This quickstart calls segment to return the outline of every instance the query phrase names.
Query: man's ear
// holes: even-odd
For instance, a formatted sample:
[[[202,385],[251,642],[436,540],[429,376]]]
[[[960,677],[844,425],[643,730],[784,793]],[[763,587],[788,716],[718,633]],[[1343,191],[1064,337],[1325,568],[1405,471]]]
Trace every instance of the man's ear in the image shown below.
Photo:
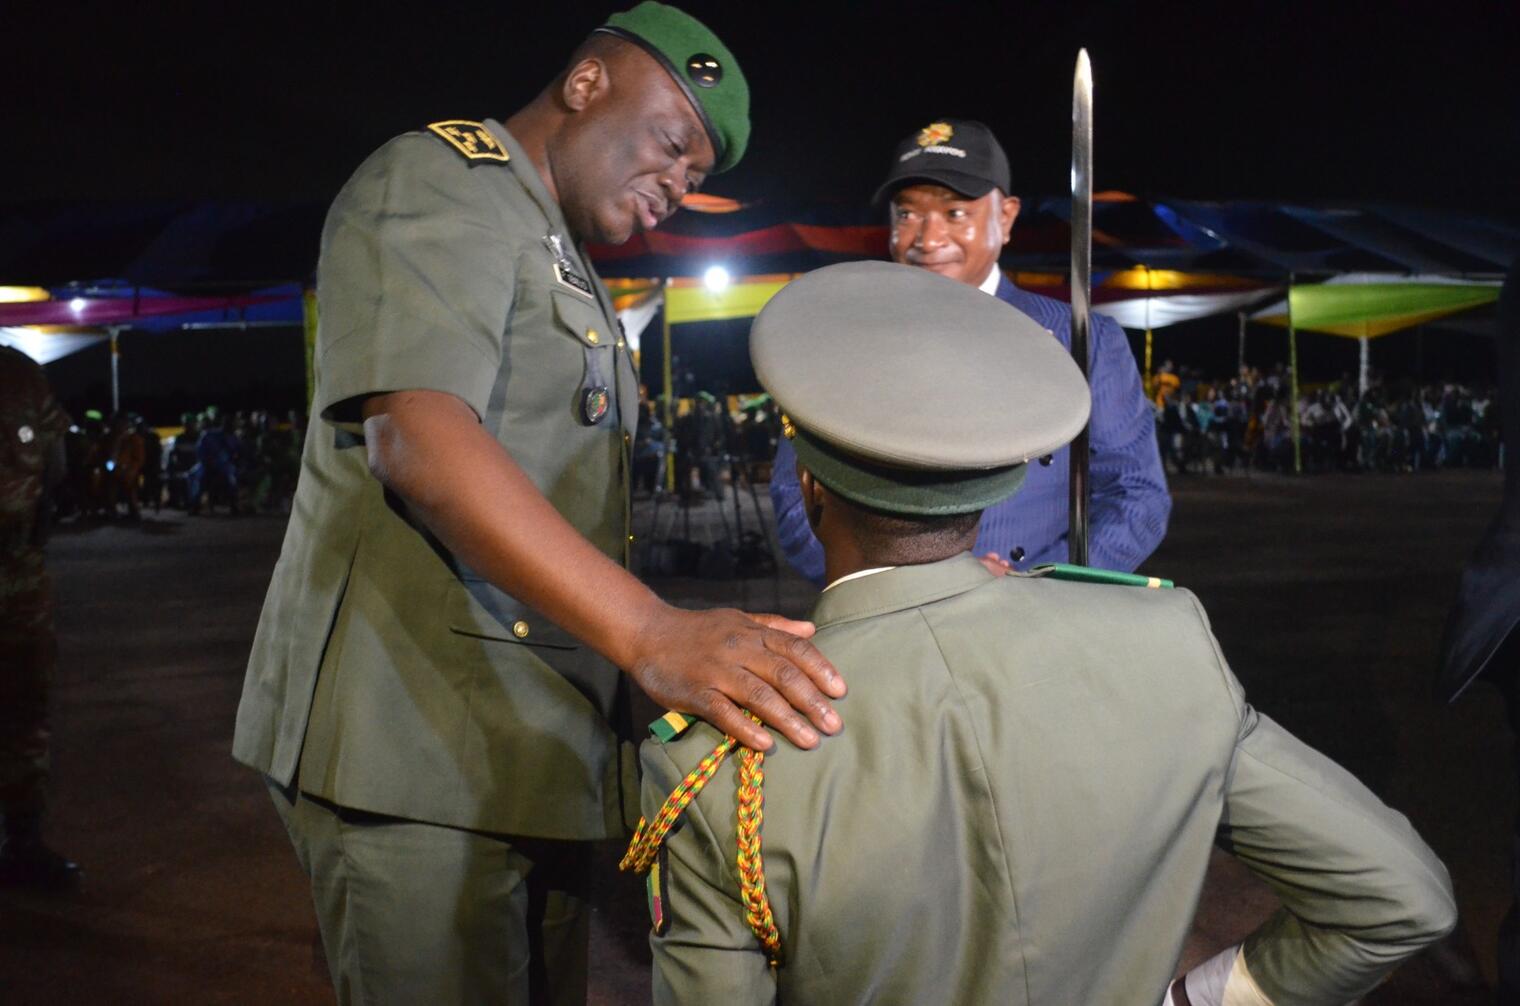
[[[797,467],[802,506],[810,526],[816,532],[822,517],[823,509],[823,489],[807,468],[799,461]]]
[[[577,112],[584,110],[591,102],[602,95],[611,86],[607,65],[601,58],[592,56],[579,61],[566,73],[561,92],[561,99],[568,108]]]
[[[1001,231],[1002,244],[1006,245],[1010,241],[1012,227],[1021,209],[1021,201],[1017,196],[1003,195],[999,213],[999,224]]]

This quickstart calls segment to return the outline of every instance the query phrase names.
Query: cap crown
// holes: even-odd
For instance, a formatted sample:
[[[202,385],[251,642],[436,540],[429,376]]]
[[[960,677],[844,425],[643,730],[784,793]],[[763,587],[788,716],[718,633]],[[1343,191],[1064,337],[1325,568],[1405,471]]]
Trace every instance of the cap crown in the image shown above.
[[[1019,464],[1048,453],[1072,439],[1088,420],[1089,393],[1081,372],[1059,341],[1022,312],[974,287],[913,267],[875,261],[840,264],[815,271],[785,286],[758,315],[751,331],[751,355],[758,378],[797,427],[855,457],[898,468],[945,472],[983,470]]]
[[[971,198],[979,198],[995,188],[1007,194],[1011,192],[1011,173],[1006,153],[988,126],[978,121],[963,119],[943,118],[932,121],[907,136],[896,145],[886,178],[872,199],[878,203],[897,189],[915,182],[929,182],[942,185]]]

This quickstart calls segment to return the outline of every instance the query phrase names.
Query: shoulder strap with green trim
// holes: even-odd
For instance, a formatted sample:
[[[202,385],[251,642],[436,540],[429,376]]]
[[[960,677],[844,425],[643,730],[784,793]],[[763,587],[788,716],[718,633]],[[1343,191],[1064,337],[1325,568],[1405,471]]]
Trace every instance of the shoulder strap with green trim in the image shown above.
[[[1078,582],[1143,587],[1154,589],[1174,589],[1173,581],[1145,575],[1060,563],[1048,563],[1035,566],[1028,572],[1031,576]]]

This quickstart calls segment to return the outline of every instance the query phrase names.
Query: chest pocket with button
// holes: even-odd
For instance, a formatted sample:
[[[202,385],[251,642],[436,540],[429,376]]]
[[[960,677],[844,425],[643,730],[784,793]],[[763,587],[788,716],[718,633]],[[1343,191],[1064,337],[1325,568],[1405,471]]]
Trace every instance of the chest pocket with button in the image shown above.
[[[599,306],[569,293],[556,290],[552,295],[553,312],[557,326],[571,335],[580,349],[582,357],[581,380],[573,395],[571,405],[578,422],[590,426],[609,423],[616,425],[617,416],[611,414],[617,406],[617,352],[618,332],[614,327],[610,332]]]
[[[585,425],[604,425],[632,430],[637,410],[637,380],[632,368],[632,362],[620,326],[614,322],[610,327],[598,304],[571,293],[554,290],[551,297],[554,318],[558,328],[572,336],[583,354],[581,380],[571,404],[578,421]]]

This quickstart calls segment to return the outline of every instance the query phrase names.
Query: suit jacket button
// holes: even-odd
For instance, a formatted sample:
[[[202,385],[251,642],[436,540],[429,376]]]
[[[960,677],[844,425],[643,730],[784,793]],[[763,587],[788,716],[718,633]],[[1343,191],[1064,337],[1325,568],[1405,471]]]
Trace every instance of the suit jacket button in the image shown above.
[[[527,622],[522,620],[518,620],[513,624],[512,629],[513,634],[519,639],[529,636],[530,628]]]

